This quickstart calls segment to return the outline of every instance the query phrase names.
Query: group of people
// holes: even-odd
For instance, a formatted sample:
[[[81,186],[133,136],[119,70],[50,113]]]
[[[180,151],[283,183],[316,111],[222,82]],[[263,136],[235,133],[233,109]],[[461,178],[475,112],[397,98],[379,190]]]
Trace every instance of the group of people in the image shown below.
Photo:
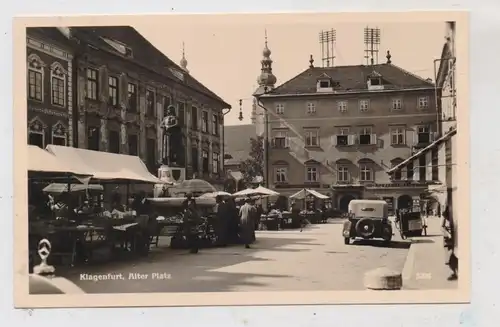
[[[243,243],[247,249],[250,245],[256,240],[255,231],[259,224],[262,207],[255,205],[255,200],[248,198],[242,206],[238,208],[233,199],[224,200],[222,196],[217,196],[214,210],[215,218],[215,224],[214,228],[217,239],[217,246],[225,247],[229,244]],[[198,253],[200,248],[199,227],[202,222],[200,211],[197,206],[195,198],[190,194],[188,194],[183,204],[183,218],[184,230],[190,253]]]

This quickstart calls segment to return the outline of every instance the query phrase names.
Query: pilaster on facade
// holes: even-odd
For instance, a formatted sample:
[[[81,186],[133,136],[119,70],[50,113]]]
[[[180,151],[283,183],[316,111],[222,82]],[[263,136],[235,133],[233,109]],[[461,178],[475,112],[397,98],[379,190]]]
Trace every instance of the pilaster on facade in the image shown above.
[[[108,131],[108,123],[106,118],[101,118],[100,121],[100,140],[99,151],[101,151],[108,152],[109,148]]]
[[[68,140],[67,145],[74,148],[75,144],[73,142],[73,120],[74,122],[73,115],[73,64],[72,60],[69,60],[68,62],[67,95],[68,118],[67,131],[67,136]]]

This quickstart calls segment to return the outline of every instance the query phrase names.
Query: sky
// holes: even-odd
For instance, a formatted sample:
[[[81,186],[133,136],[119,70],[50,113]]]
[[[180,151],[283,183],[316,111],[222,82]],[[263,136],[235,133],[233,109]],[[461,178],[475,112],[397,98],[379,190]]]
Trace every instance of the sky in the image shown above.
[[[321,47],[319,41],[319,33],[323,30],[335,29],[336,33],[335,53],[336,57],[334,64],[338,66],[366,64],[364,49],[364,27],[379,28],[381,33],[379,63],[385,63],[387,50],[390,50],[392,63],[424,78],[434,78],[434,60],[440,57],[444,41],[445,25],[443,21],[410,20],[404,19],[382,19],[371,21],[363,19],[338,19],[339,16],[317,15],[280,15],[279,20],[276,16],[256,15],[247,15],[235,17],[231,15],[210,16],[206,15],[174,16],[157,16],[144,20],[134,20],[132,25],[154,45],[172,60],[178,63],[182,56],[183,42],[190,74],[222,98],[232,106],[232,110],[226,117],[226,125],[249,124],[252,102],[252,94],[257,87],[257,78],[260,72],[266,30],[268,39],[268,47],[272,51],[273,71],[277,78],[277,86],[292,78],[308,68],[311,53],[315,61],[315,66],[321,66]],[[239,99],[243,99],[243,121],[238,121],[239,107]]]

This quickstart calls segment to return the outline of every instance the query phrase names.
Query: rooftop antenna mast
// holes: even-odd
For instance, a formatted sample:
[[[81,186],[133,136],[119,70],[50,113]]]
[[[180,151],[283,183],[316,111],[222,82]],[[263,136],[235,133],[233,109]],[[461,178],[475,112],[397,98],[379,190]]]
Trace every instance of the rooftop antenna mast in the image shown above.
[[[366,64],[370,65],[378,64],[378,56],[381,36],[379,28],[372,28],[366,27],[364,30],[364,37],[365,51],[364,49],[365,54],[364,58],[366,59]]]
[[[322,63],[323,67],[334,67],[335,54],[334,52],[336,40],[336,30],[334,29],[324,31],[322,30],[319,34],[319,42],[321,46],[322,59]]]

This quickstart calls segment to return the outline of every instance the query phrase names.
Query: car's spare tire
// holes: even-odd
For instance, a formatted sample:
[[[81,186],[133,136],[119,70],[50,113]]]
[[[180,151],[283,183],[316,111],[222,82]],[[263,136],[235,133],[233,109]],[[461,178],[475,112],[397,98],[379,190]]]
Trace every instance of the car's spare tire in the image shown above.
[[[356,223],[356,227],[355,227],[357,235],[362,236],[360,237],[368,238],[372,236],[374,234],[375,230],[375,225],[373,220],[369,218],[362,218]]]

